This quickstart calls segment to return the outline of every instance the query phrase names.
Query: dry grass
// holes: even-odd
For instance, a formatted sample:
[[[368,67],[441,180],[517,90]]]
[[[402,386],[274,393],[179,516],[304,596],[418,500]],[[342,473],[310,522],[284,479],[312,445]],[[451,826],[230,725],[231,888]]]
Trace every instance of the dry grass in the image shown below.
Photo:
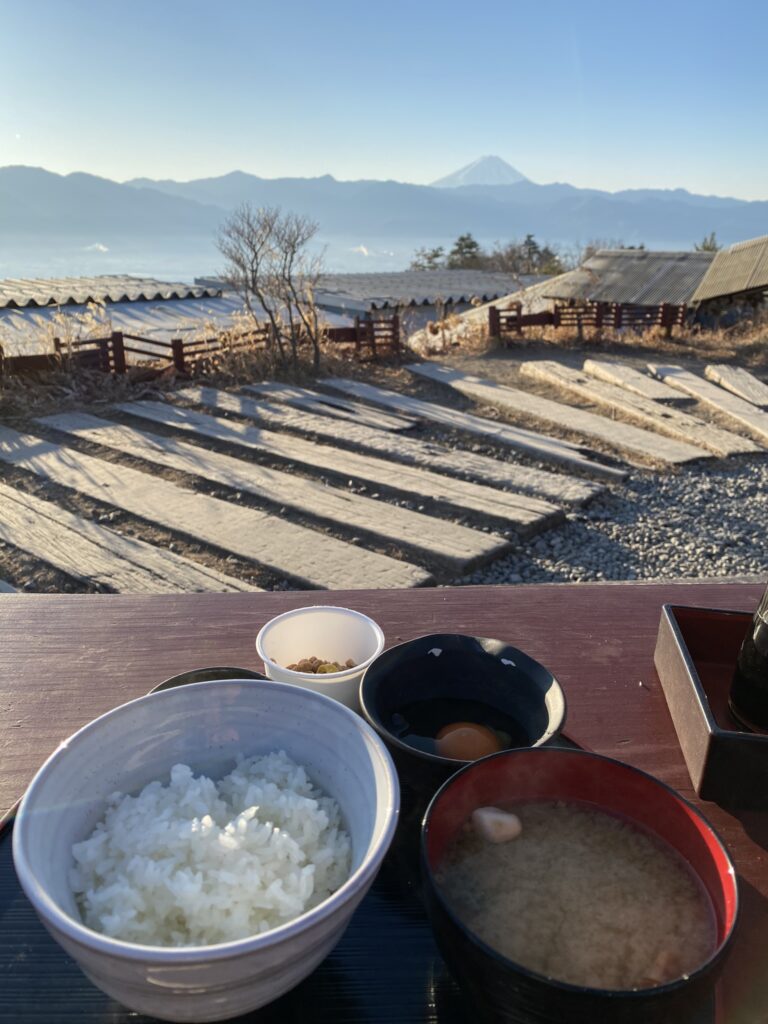
[[[199,328],[199,338],[218,340],[220,348],[190,368],[189,374],[179,375],[171,364],[147,360],[129,367],[126,376],[113,376],[80,367],[65,358],[61,366],[53,370],[22,376],[8,374],[0,377],[0,423],[21,424],[30,418],[69,408],[107,406],[118,402],[153,396],[172,389],[179,382],[198,378],[219,387],[230,387],[265,379],[308,386],[317,380],[318,373],[314,368],[312,346],[300,346],[295,360],[280,360],[278,352],[262,343],[243,345],[242,336],[254,327],[252,321],[237,319],[227,331],[216,331],[214,325]],[[362,364],[354,358],[352,347],[326,343],[321,350],[320,375],[348,376],[365,375],[372,364]],[[37,352],[51,351],[51,339],[40,336]],[[106,329],[102,323],[92,336],[103,337]],[[378,365],[389,366],[395,361],[383,359]]]
[[[28,377],[0,377],[0,422],[15,425],[34,417],[71,408],[107,406],[119,402],[152,396],[173,386],[176,375],[163,373],[156,375],[154,380],[147,381],[145,372],[118,377],[112,377],[96,371],[63,368],[52,372]]]
[[[420,349],[403,353],[404,359],[432,356],[465,355],[470,357],[504,351],[513,359],[530,355],[531,349],[599,353],[643,359],[662,357],[676,361],[733,362],[757,371],[768,368],[768,316],[717,330],[675,328],[669,338],[661,327],[640,333],[585,329],[581,338],[568,331],[551,327],[527,328],[522,338],[490,339],[484,321],[454,315],[419,332]],[[62,408],[107,405],[172,389],[179,378],[172,366],[144,362],[130,368],[126,377],[108,377],[101,373],[65,365],[57,370],[31,377],[0,377],[0,421],[15,423]],[[264,379],[309,386],[319,377],[313,365],[311,345],[299,347],[296,360],[281,361],[277,352],[261,344],[242,346],[242,337],[254,324],[249,318],[237,318],[228,330],[217,332],[214,324],[199,325],[199,337],[216,337],[222,346],[189,374],[223,388]],[[396,369],[395,360],[359,364],[351,349],[328,343],[322,348],[320,375],[343,375],[373,379],[379,376],[379,367],[387,374]],[[93,307],[79,326],[77,335],[102,336],[106,331],[103,308]],[[64,333],[64,322],[52,329],[66,342],[75,336]],[[51,336],[40,337],[40,350],[51,350]]]
[[[479,355],[505,349],[512,354],[524,352],[532,343],[565,351],[603,351],[614,355],[639,356],[663,355],[688,360],[736,362],[749,369],[768,369],[768,313],[755,320],[745,320],[727,328],[709,329],[698,326],[673,328],[670,337],[664,328],[654,327],[641,332],[584,328],[581,339],[572,329],[556,328],[549,326],[525,328],[523,336],[509,335],[503,341],[489,337],[486,322],[455,316],[429,326],[418,336],[419,351],[426,356],[443,355],[453,351],[469,355]]]
[[[65,307],[57,309],[51,317],[41,316],[21,335],[15,330],[11,330],[0,325],[0,345],[6,357],[52,353],[54,349],[54,339],[59,339],[66,352],[74,341],[108,336],[112,329],[108,306],[103,303],[90,302],[83,311],[72,312]]]
[[[320,369],[315,369],[313,346],[308,343],[297,346],[295,357],[281,359],[278,350],[261,342],[251,345],[242,345],[242,336],[253,330],[253,321],[246,317],[234,319],[232,328],[214,334],[222,347],[193,369],[193,376],[199,376],[219,386],[234,386],[264,379],[309,386],[320,376],[353,374],[353,368],[363,365],[354,356],[354,346],[324,341],[320,345]],[[385,365],[397,361],[393,358],[379,360]]]

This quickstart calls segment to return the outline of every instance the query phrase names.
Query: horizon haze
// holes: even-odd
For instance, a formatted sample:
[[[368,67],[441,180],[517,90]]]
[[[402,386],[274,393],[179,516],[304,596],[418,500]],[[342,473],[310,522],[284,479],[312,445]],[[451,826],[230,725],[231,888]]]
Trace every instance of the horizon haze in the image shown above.
[[[327,272],[386,271],[406,269],[418,248],[449,247],[460,234],[472,233],[484,248],[532,235],[570,257],[586,243],[641,245],[656,249],[688,250],[714,230],[721,245],[768,233],[768,202],[701,196],[681,190],[633,190],[611,193],[595,189],[581,189],[567,183],[539,185],[496,156],[485,156],[439,179],[429,186],[378,180],[339,181],[329,175],[312,178],[262,178],[237,171],[220,176],[182,181],[141,178],[122,183],[80,172],[63,176],[43,169],[18,166],[0,167],[0,277],[57,277],[118,272],[178,281],[215,274],[223,265],[215,244],[217,232],[230,213],[243,202],[287,209],[317,221],[319,229],[314,251],[324,253]]]

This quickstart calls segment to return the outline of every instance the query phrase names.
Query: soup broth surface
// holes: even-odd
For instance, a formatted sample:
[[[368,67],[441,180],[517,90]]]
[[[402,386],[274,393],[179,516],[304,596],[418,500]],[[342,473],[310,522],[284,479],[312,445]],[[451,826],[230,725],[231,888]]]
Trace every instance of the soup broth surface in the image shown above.
[[[453,911],[484,942],[512,961],[553,979],[596,988],[622,990],[656,986],[690,974],[713,954],[717,939],[715,912],[701,882],[673,848],[623,819],[588,805],[572,802],[532,801],[499,805],[519,816],[523,831],[517,839],[502,843],[487,842],[468,824],[447,850],[436,879]]]

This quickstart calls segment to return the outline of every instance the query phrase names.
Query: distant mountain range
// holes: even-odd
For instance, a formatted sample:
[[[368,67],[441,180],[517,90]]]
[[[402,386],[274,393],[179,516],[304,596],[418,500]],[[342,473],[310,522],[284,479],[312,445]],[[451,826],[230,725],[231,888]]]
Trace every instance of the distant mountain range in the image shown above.
[[[151,246],[159,240],[185,244],[188,239],[203,239],[212,254],[212,238],[229,211],[245,200],[255,205],[275,205],[310,216],[319,223],[322,240],[345,239],[346,252],[360,252],[359,263],[337,269],[367,269],[364,253],[377,247],[399,262],[391,267],[378,264],[376,269],[398,269],[416,246],[442,244],[467,231],[483,242],[505,241],[532,233],[545,242],[573,245],[597,238],[658,248],[690,248],[712,230],[724,244],[768,233],[768,201],[750,201],[692,194],[684,190],[629,190],[613,193],[561,184],[536,184],[499,158],[487,156],[428,186],[377,180],[339,181],[332,177],[266,179],[237,170],[223,176],[182,182],[141,178],[121,183],[79,172],[63,176],[38,168],[19,166],[0,167],[0,242],[11,253],[10,238],[23,240],[76,238],[84,247],[112,249],[117,238]],[[13,265],[6,256],[1,266]]]

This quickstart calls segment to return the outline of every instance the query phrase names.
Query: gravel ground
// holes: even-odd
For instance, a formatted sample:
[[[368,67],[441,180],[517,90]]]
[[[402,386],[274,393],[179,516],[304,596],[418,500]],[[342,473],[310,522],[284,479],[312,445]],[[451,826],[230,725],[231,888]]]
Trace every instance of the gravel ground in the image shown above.
[[[735,576],[768,577],[768,549],[765,542],[768,519],[768,465],[764,455],[727,461],[714,467],[685,469],[675,473],[635,473],[622,485],[612,486],[610,492],[569,515],[566,524],[523,543],[515,553],[455,582],[481,584]]]

